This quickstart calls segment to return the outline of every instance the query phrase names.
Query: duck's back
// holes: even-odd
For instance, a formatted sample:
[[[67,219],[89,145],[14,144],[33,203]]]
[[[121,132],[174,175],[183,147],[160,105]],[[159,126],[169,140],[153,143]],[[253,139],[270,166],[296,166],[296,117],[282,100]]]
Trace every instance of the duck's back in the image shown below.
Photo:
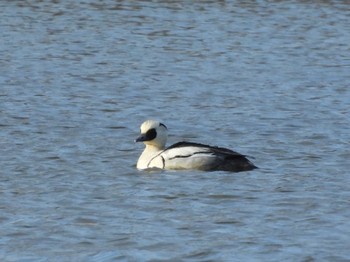
[[[209,171],[216,171],[218,170],[235,172],[246,171],[256,168],[245,156],[236,152],[225,148],[217,147],[196,143],[184,142],[179,142],[167,148],[158,156],[162,159],[163,169],[193,169]]]

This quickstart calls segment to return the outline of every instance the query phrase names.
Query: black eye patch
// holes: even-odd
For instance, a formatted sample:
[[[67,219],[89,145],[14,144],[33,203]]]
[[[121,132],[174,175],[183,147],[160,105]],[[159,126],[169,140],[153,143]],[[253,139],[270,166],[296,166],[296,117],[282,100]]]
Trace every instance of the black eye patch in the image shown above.
[[[149,130],[148,130],[145,135],[146,140],[144,141],[150,141],[156,138],[157,134],[156,130],[153,128]]]

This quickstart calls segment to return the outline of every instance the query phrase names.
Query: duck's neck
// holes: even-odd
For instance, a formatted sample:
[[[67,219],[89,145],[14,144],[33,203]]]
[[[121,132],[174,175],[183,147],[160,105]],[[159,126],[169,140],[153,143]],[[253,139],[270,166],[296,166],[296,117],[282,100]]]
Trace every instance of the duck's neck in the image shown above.
[[[145,150],[144,148],[143,155],[144,153],[147,154],[152,155],[152,157],[156,154],[163,150],[165,148],[161,147],[152,145],[146,145]]]
[[[137,168],[140,169],[144,169],[148,168],[148,165],[151,159],[164,149],[153,145],[146,145],[146,147],[139,158],[137,164]]]

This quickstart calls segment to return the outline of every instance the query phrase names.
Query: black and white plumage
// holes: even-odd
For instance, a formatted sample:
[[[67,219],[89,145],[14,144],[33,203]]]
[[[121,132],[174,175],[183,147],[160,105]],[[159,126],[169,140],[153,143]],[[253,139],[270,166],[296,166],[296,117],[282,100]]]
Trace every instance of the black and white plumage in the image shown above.
[[[155,168],[171,170],[178,170],[191,169],[207,171],[218,171],[218,170],[235,172],[248,171],[256,168],[256,166],[243,155],[226,148],[216,147],[197,143],[185,142],[179,142],[167,148],[165,146],[167,139],[167,127],[163,124],[157,121],[151,120],[146,120],[141,126],[141,134],[134,142],[143,142],[146,147],[138,160],[137,165],[137,169],[148,169]]]

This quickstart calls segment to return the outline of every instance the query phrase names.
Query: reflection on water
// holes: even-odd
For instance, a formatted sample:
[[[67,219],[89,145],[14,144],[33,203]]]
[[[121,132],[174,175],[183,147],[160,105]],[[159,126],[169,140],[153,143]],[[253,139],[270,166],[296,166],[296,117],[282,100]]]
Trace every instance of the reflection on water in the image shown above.
[[[0,98],[1,227],[0,256],[3,261],[74,260],[132,261],[157,260],[213,260],[217,261],[276,260],[348,260],[349,224],[349,179],[346,172],[349,168],[349,124],[348,115],[349,87],[349,6],[347,1],[248,2],[244,1],[49,1],[1,1]],[[155,118],[166,122],[171,136],[169,143],[186,140],[228,147],[251,156],[260,169],[240,174],[189,172],[140,172],[135,169],[136,160],[144,147],[133,143],[140,125],[146,118]]]

